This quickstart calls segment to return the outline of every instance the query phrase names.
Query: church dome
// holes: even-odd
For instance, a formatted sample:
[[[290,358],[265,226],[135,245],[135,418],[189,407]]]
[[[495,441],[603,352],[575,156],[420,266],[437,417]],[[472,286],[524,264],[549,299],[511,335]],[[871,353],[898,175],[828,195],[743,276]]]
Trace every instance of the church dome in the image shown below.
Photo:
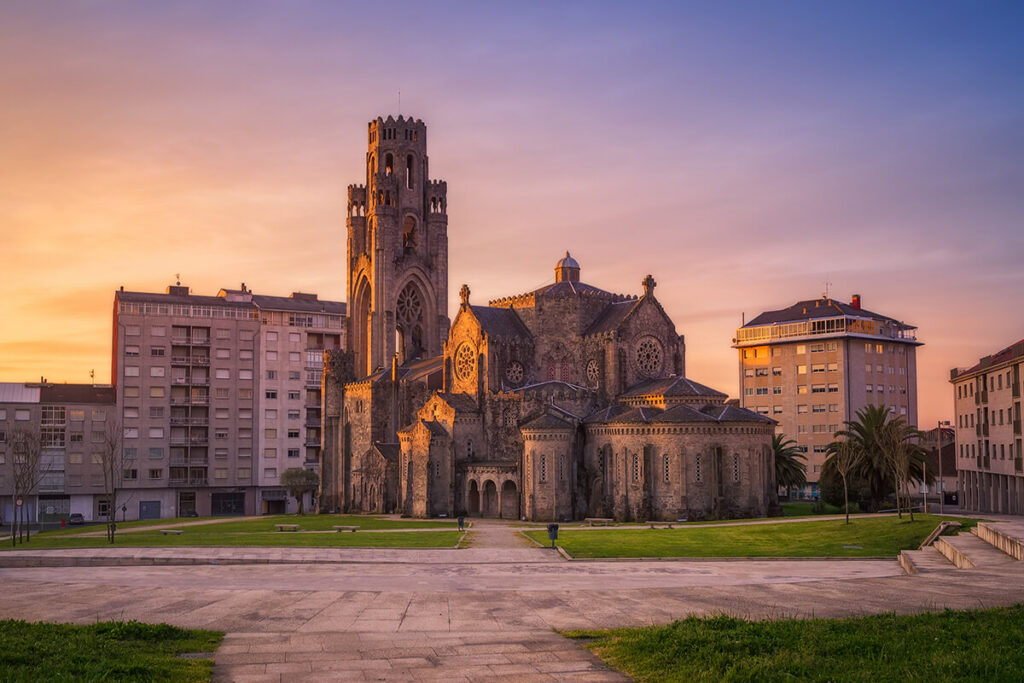
[[[564,257],[557,262],[555,270],[555,282],[572,281],[579,282],[580,265],[567,251]]]

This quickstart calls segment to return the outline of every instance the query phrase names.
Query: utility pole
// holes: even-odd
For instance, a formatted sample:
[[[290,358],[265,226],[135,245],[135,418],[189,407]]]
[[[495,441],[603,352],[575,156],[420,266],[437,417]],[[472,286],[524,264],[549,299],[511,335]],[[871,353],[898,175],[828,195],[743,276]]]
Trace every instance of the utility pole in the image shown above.
[[[939,420],[937,426],[937,434],[936,438],[937,444],[937,450],[939,474],[939,481],[938,485],[939,493],[939,515],[943,514],[944,498],[944,484],[943,475],[942,456],[941,452],[942,446],[942,428],[952,425],[949,421],[943,421]]]

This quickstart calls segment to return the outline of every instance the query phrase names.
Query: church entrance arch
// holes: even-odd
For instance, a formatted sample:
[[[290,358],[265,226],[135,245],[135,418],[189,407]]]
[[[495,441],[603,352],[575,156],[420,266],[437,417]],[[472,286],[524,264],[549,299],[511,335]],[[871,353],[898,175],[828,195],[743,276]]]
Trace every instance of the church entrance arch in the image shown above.
[[[481,511],[480,506],[480,492],[478,484],[476,480],[471,480],[469,484],[468,501],[468,515],[479,515]]]
[[[499,513],[499,506],[497,486],[493,480],[488,480],[484,483],[483,496],[483,503],[482,516],[487,517],[498,517]]]
[[[351,331],[354,338],[350,347],[355,353],[354,363],[356,376],[360,378],[368,375],[371,371],[372,355],[370,346],[372,341],[371,326],[372,322],[371,313],[371,289],[367,280],[363,277],[356,289],[352,308]]]
[[[519,497],[516,485],[512,480],[506,480],[502,486],[501,493],[501,503],[500,517],[507,519],[517,519],[520,517],[519,506]]]

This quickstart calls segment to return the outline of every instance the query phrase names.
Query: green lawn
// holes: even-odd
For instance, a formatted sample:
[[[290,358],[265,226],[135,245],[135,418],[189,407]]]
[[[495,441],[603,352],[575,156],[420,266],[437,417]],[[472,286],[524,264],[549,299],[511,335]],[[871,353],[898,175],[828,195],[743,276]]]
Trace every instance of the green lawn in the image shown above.
[[[404,519],[386,519],[370,515],[356,515],[308,514],[303,516],[293,515],[264,516],[257,519],[240,519],[232,517],[182,518],[117,522],[117,531],[139,532],[146,529],[155,530],[198,521],[211,521],[207,524],[182,527],[188,534],[192,529],[205,530],[215,529],[224,533],[275,531],[275,524],[299,524],[303,530],[331,530],[334,525],[359,526],[363,530],[400,529],[457,528],[457,522],[451,521]],[[91,532],[104,533],[105,525],[80,526],[44,532],[48,535],[67,536]]]
[[[224,633],[199,630],[185,630],[164,624],[152,625],[135,622],[103,622],[82,626],[5,620],[0,622],[0,679],[7,681],[209,681],[214,663],[211,658],[181,658],[176,655],[187,653],[212,653],[220,644]]]
[[[830,505],[826,503],[821,503],[824,507],[824,511],[815,513],[814,509],[815,503],[804,501],[797,501],[795,502],[787,502],[781,503],[784,517],[801,517],[821,515],[841,515],[845,514],[844,508]],[[851,503],[850,508],[850,514],[858,514],[861,512],[857,503]]]
[[[973,611],[952,611],[906,616],[889,614],[845,619],[784,620],[753,622],[728,617],[690,618],[666,626],[588,632],[576,631],[564,635],[587,640],[582,644],[611,665],[638,681],[901,681],[1021,681],[1024,671],[1024,606]]]
[[[213,530],[204,526],[185,528],[182,535],[163,535],[156,531],[141,531],[129,533],[118,532],[114,546],[129,547],[211,546],[356,547],[435,548],[454,547],[462,534],[456,531],[418,532],[414,531],[337,533],[299,533],[268,531],[244,533]],[[9,544],[0,545],[0,551],[90,547],[110,547],[105,536],[73,537],[48,533],[33,534],[31,542],[18,545],[12,548]]]
[[[630,557],[836,557],[891,556],[903,549],[916,548],[941,520],[952,518],[918,514],[912,524],[906,516],[901,520],[896,517],[857,517],[847,526],[843,520],[834,520],[710,527],[704,526],[691,526],[675,529],[560,529],[557,543],[575,558]],[[545,545],[550,545],[545,531],[526,531],[527,535]],[[978,520],[956,518],[966,528]]]

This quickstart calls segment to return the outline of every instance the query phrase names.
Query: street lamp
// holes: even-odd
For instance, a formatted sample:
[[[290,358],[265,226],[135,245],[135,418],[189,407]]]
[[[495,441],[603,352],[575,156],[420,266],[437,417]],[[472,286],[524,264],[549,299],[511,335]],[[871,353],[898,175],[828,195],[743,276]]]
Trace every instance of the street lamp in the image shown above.
[[[944,485],[942,465],[942,459],[941,450],[942,446],[941,442],[942,428],[951,426],[951,422],[939,420],[937,424],[936,441],[937,439],[937,452],[939,472],[939,479],[938,484],[939,494],[939,514],[943,515],[944,497]]]

